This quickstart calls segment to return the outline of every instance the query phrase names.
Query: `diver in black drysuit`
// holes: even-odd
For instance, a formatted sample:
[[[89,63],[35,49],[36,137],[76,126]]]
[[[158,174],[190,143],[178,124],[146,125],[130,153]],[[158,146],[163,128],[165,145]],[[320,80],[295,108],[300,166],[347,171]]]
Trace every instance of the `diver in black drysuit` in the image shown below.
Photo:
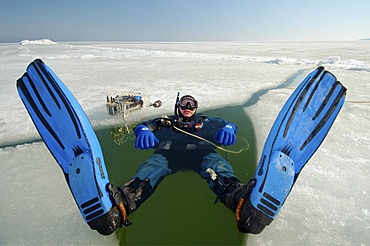
[[[136,141],[134,147],[142,149],[156,148],[154,154],[140,166],[135,175],[128,182],[117,188],[121,194],[126,214],[132,214],[154,191],[163,178],[180,170],[193,170],[208,182],[211,189],[222,203],[237,214],[238,227],[241,232],[257,232],[264,227],[250,217],[248,197],[253,185],[253,179],[246,185],[241,184],[234,174],[231,166],[228,162],[215,152],[216,145],[233,145],[236,140],[237,127],[231,123],[219,118],[207,117],[201,114],[197,114],[198,103],[190,94],[177,99],[175,106],[175,115],[165,118],[159,118],[144,122],[135,128]],[[117,228],[102,228],[99,232],[103,234],[109,234]],[[238,204],[241,199],[247,201],[237,209]],[[122,223],[117,220],[117,224]]]

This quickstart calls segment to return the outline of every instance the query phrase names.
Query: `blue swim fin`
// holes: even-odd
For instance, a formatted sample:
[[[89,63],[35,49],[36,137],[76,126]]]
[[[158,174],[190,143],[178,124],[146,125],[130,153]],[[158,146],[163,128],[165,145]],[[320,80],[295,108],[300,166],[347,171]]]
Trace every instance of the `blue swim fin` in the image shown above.
[[[110,234],[115,230],[116,222],[111,220],[112,213],[116,212],[115,201],[111,196],[111,192],[114,187],[109,183],[108,174],[105,165],[101,147],[87,116],[76,99],[63,83],[44,62],[38,59],[28,65],[26,73],[18,80],[16,84],[19,95],[23,102],[38,131],[46,145],[63,171],[67,182],[82,216],[92,229],[96,229],[103,234]],[[101,232],[101,227],[111,227],[105,232]]]
[[[255,174],[255,186],[250,195],[251,213],[255,220],[266,227],[276,217],[289,194],[302,169],[318,148],[326,136],[335,120],[345,100],[346,92],[346,88],[338,81],[334,75],[324,69],[324,67],[319,67],[307,76],[293,93],[283,107],[272,127],[264,146],[260,161]]]

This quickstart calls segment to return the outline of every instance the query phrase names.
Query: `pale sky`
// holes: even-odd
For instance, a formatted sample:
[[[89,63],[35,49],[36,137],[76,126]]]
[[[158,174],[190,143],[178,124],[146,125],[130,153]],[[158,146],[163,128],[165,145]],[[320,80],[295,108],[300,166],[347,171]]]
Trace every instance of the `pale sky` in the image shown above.
[[[18,42],[25,39],[33,40],[46,38],[57,42],[62,41],[279,41],[290,40],[294,41],[309,40],[355,40],[365,38],[370,38],[370,0],[214,0],[64,0],[1,0],[0,5],[0,42]]]

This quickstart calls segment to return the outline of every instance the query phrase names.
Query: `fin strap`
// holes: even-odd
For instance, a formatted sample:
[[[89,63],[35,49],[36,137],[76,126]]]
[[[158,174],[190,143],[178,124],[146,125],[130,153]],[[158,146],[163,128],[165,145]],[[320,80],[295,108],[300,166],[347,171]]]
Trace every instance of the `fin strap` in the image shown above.
[[[121,216],[122,220],[121,226],[124,227],[126,227],[132,224],[133,223],[128,220],[128,216],[125,208],[122,202],[120,202],[117,206]]]
[[[243,206],[245,201],[244,198],[241,197],[238,203],[235,211],[236,219],[239,223],[240,220],[240,213],[241,209]]]
[[[124,205],[121,193],[120,192],[117,188],[116,186],[115,186],[111,183],[109,183],[107,187],[108,187],[109,193],[113,204],[117,206],[119,212],[122,219],[121,223],[120,224],[121,227],[126,227],[133,224],[128,219],[128,215],[124,206]]]
[[[241,211],[246,199],[248,198],[253,189],[256,185],[256,181],[257,182],[255,178],[252,178],[244,187],[241,192],[241,195],[235,210],[235,214],[237,222],[239,222],[241,219]]]

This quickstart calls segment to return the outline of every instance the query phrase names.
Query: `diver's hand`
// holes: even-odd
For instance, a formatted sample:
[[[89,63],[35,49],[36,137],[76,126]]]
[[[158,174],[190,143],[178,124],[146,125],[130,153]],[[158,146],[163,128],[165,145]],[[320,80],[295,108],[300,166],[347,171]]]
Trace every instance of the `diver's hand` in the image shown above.
[[[237,128],[236,126],[230,123],[229,122],[226,126],[219,130],[215,137],[218,142],[226,146],[235,144],[236,140],[236,136]]]
[[[134,132],[136,136],[135,147],[135,148],[146,149],[152,148],[156,145],[154,144],[160,142],[150,130],[147,126],[143,125],[138,125],[140,126],[137,126]]]

